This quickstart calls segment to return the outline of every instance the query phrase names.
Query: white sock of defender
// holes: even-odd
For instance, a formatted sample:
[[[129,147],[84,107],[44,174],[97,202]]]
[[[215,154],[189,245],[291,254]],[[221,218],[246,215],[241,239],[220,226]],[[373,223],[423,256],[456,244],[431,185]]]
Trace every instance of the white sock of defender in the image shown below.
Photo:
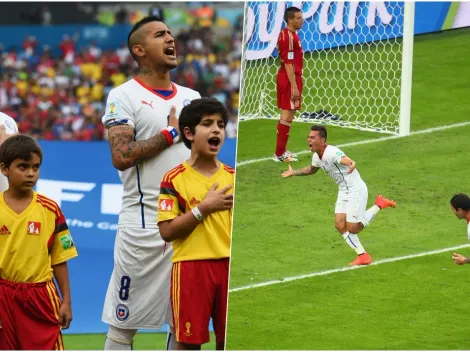
[[[380,210],[380,207],[376,206],[378,205],[374,205],[367,210],[366,210],[361,221],[364,227],[368,226],[373,219]]]
[[[354,250],[355,250],[358,255],[362,254],[366,252],[360,241],[358,236],[355,234],[346,231],[342,236],[348,245]]]
[[[175,332],[173,327],[169,325],[168,326],[167,338],[166,349],[168,351],[176,351],[177,349],[177,344]]]
[[[137,331],[138,330],[131,330],[121,329],[113,326],[109,326],[109,330],[106,339],[105,343],[104,350],[132,350],[133,339]]]

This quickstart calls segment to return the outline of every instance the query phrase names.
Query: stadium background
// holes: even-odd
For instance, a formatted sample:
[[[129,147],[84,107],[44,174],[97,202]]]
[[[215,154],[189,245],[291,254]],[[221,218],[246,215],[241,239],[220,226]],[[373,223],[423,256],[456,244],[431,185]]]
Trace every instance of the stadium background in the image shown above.
[[[102,307],[113,264],[113,248],[122,188],[117,172],[111,165],[109,148],[101,121],[107,94],[113,88],[137,74],[136,66],[130,57],[126,43],[128,33],[133,23],[150,12],[161,16],[175,36],[179,66],[171,72],[172,80],[179,84],[198,90],[202,96],[212,96],[225,103],[233,116],[227,129],[228,138],[221,153],[221,159],[231,166],[235,165],[236,130],[237,126],[239,74],[241,51],[241,31],[243,8],[241,4],[217,3],[175,3],[164,2],[151,4],[83,3],[21,3],[0,3],[0,110],[16,119],[21,132],[38,138],[45,154],[45,158],[37,190],[54,199],[60,204],[66,216],[80,255],[70,262],[70,271],[74,319],[68,333],[89,333],[106,332],[107,326],[101,322]]]
[[[284,179],[279,176],[288,165],[272,162],[270,157],[276,142],[276,119],[254,119],[240,123],[237,156],[236,201],[232,247],[227,343],[227,350],[433,350],[468,349],[468,326],[454,322],[461,320],[462,313],[470,309],[468,268],[455,265],[451,258],[453,250],[468,255],[470,246],[466,234],[466,222],[457,220],[450,210],[449,199],[456,192],[468,192],[468,137],[470,133],[469,66],[470,28],[442,30],[470,25],[469,2],[417,2],[415,9],[415,32],[414,45],[411,121],[411,135],[405,138],[385,137],[378,133],[328,126],[328,140],[357,162],[361,176],[369,187],[369,205],[378,192],[397,200],[398,208],[380,214],[359,238],[374,259],[375,265],[347,270],[346,265],[355,255],[335,230],[333,218],[337,187],[323,171],[314,176]],[[290,131],[289,150],[299,153],[299,162],[291,165],[298,169],[310,163],[311,156],[306,143],[309,124],[293,123]],[[272,29],[275,12],[271,10],[269,19],[256,17],[251,40],[263,41],[263,45],[252,45],[250,56],[269,57],[272,51],[263,51],[275,35],[266,36],[264,28]],[[314,79],[325,80],[355,68],[348,62],[343,66],[329,65],[340,50],[331,50],[331,55],[308,55],[304,66],[326,65],[329,76]],[[319,11],[304,22],[304,27],[319,28]],[[256,70],[268,63],[276,71],[275,59],[264,59],[250,67]],[[271,2],[271,9],[281,9],[294,3]],[[359,82],[368,82],[372,76],[362,72],[356,77]],[[327,43],[345,33],[332,29]],[[244,85],[266,88],[256,80],[245,80]],[[240,103],[240,112],[251,99],[247,94]],[[334,7],[337,2],[322,2],[319,8]],[[359,53],[362,47],[352,47],[351,53]],[[258,7],[261,3],[249,2],[247,6]],[[303,2],[304,12],[313,6]],[[243,77],[249,77],[249,70],[243,70]]]

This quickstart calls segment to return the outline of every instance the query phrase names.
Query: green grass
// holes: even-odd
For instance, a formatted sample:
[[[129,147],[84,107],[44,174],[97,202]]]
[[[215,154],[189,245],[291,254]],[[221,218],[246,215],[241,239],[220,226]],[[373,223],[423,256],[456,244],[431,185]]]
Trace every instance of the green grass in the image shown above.
[[[230,297],[230,313],[228,331],[228,349],[339,350],[367,349],[371,350],[448,349],[468,349],[468,327],[463,321],[463,317],[470,307],[470,278],[466,269],[452,264],[448,253],[376,266],[273,286],[234,293]]]
[[[64,345],[67,350],[103,350],[106,336],[105,334],[100,334],[72,335],[64,334]],[[138,333],[134,341],[133,350],[166,350],[166,333]],[[211,334],[211,342],[203,346],[203,350],[215,350],[215,338],[213,334]]]
[[[451,260],[451,251],[441,254],[395,262],[270,286],[232,292],[229,297],[227,349],[374,349],[469,349],[468,329],[463,321],[464,313],[470,308],[469,267],[457,267]],[[231,288],[342,267],[355,258],[355,254],[334,229],[334,208],[338,187],[321,171],[313,176],[282,179],[280,175],[287,165],[265,161],[237,167],[231,270]],[[457,220],[450,210],[449,199],[456,192],[470,192],[468,184],[468,153],[470,125],[427,134],[343,148],[347,155],[356,160],[360,174],[368,185],[370,205],[375,194],[382,193],[397,201],[399,207],[382,211],[360,235],[361,242],[375,260],[413,254],[467,243],[465,222]],[[467,63],[470,45],[470,30],[464,30],[417,37],[415,41],[412,101],[412,130],[421,130],[470,120],[470,67]],[[271,156],[274,151],[276,123],[268,120],[240,122],[237,159],[241,161]],[[384,136],[335,127],[330,127],[328,141],[333,145]],[[289,149],[293,151],[305,150],[309,125],[294,122],[289,139]],[[311,157],[309,153],[300,155],[296,168],[308,165]],[[470,249],[462,249],[463,254],[470,255]]]

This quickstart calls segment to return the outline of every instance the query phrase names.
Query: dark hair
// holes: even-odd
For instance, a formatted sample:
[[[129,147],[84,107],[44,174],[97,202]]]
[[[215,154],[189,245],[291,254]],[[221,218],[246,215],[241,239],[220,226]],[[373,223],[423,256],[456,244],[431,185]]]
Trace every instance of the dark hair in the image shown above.
[[[16,135],[9,138],[0,145],[0,163],[2,163],[8,168],[14,160],[21,159],[28,161],[32,160],[32,154],[34,153],[38,155],[42,164],[43,155],[41,149],[35,140],[31,137],[24,135]]]
[[[284,15],[284,20],[287,24],[288,23],[288,19],[290,19],[294,18],[295,14],[302,11],[299,8],[295,7],[289,7],[285,10]]]
[[[148,23],[155,22],[162,22],[162,20],[157,16],[153,15],[149,15],[144,17],[134,24],[128,36],[127,43],[130,53],[134,60],[137,61],[137,56],[133,53],[130,41],[132,35],[139,29],[143,26]]]
[[[450,203],[454,209],[459,210],[457,209],[462,209],[466,211],[470,211],[470,197],[467,195],[463,193],[459,193],[457,194],[456,194],[451,198]]]
[[[327,137],[327,130],[325,126],[317,125],[312,125],[311,130],[312,131],[318,131],[321,138],[325,138],[326,141]]]
[[[220,115],[224,122],[224,127],[227,125],[229,117],[229,113],[225,106],[218,100],[214,98],[201,98],[194,100],[188,105],[183,108],[180,114],[179,121],[179,126],[181,137],[185,146],[189,149],[191,149],[191,142],[184,136],[184,128],[188,127],[192,134],[194,134],[196,126],[200,123],[203,117],[216,114]]]

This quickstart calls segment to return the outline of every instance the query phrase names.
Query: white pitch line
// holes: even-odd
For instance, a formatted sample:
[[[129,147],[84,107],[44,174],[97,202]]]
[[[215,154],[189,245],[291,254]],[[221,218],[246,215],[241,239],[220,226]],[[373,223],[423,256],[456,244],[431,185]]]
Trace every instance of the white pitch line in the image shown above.
[[[238,287],[229,290],[230,293],[235,292],[242,291],[255,288],[268,286],[285,283],[298,280],[319,276],[323,276],[340,272],[355,270],[368,267],[369,266],[352,266],[350,267],[345,267],[323,271],[318,272],[314,272],[309,274],[287,277],[279,280],[274,280],[255,284]],[[375,261],[371,263],[370,266],[393,262],[425,256],[437,254],[460,249],[470,247],[470,244],[466,244],[462,245],[441,249],[423,252],[418,253],[404,256],[389,258]]]
[[[459,123],[449,125],[441,126],[412,132],[407,136],[400,136],[396,135],[387,137],[377,138],[360,141],[341,144],[337,145],[337,147],[346,147],[379,142],[396,139],[407,137],[413,135],[425,134],[443,130],[470,125],[470,121]],[[272,157],[268,157],[264,158],[242,161],[238,162],[236,165],[237,167],[260,162],[265,161],[272,160]],[[295,153],[297,154],[302,154],[311,153],[311,150],[305,150]]]

